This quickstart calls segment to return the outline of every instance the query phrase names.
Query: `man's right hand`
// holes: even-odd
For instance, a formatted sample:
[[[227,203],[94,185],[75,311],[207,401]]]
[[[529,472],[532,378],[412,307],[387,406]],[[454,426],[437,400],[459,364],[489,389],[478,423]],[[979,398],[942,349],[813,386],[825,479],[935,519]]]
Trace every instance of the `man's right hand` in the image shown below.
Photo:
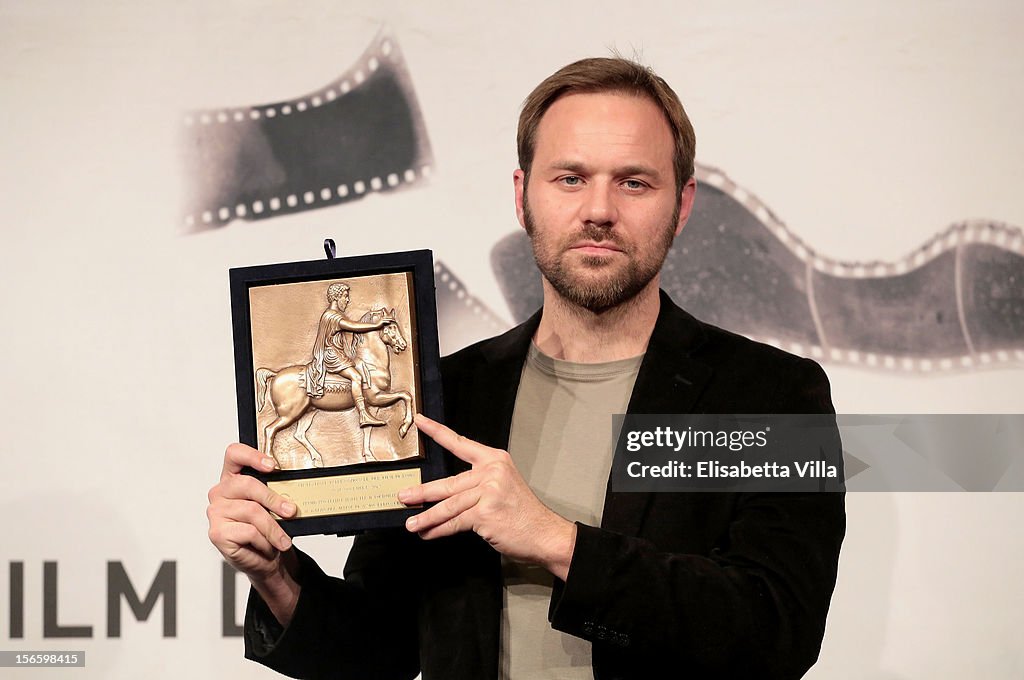
[[[241,472],[245,466],[267,473],[275,468],[275,462],[251,447],[241,444],[232,444],[226,449],[220,482],[209,490],[208,499],[209,538],[229,564],[245,574],[282,625],[289,623],[298,599],[299,586],[295,578],[298,563],[290,539],[269,511],[286,518],[295,514],[295,506],[254,477]]]

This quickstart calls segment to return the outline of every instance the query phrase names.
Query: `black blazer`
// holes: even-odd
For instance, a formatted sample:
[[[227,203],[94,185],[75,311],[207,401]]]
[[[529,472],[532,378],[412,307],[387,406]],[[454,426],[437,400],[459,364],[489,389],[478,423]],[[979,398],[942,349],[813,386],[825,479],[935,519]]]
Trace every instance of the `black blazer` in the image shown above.
[[[815,661],[819,651],[845,529],[843,494],[617,493],[607,489],[601,528],[579,525],[573,560],[565,583],[556,581],[549,612],[552,627],[592,641],[595,678],[799,678]],[[371,533],[357,538],[341,579],[328,577],[310,558],[301,554],[303,588],[292,623],[282,632],[263,603],[251,592],[245,627],[246,656],[294,677],[412,678],[422,669],[424,680],[497,679],[502,591],[499,555],[473,533],[427,542],[400,530]],[[630,413],[832,413],[827,379],[817,364],[697,321],[662,293],[661,309],[629,402]],[[497,338],[468,347],[442,360],[446,422],[459,433],[497,448],[507,447],[520,373],[541,313]],[[465,465],[452,458],[453,473]]]

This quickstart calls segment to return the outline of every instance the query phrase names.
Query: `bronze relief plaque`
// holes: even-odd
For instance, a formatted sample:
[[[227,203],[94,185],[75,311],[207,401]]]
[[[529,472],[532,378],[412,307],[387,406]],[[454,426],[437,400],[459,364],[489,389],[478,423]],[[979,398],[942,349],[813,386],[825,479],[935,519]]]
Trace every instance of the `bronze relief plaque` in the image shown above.
[[[278,471],[260,477],[269,487],[293,500],[299,509],[297,518],[281,522],[290,533],[354,533],[365,529],[401,524],[412,511],[396,501],[399,489],[441,476],[443,464],[434,443],[420,435],[412,420],[416,411],[440,418],[441,403],[432,266],[429,250],[231,270],[240,438],[277,461]]]

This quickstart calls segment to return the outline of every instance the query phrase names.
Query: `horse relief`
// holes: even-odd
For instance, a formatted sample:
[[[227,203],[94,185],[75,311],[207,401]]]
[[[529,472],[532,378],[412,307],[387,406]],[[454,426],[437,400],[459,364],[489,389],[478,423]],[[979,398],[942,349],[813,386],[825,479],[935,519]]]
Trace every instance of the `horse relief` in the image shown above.
[[[258,421],[261,425],[260,451],[276,460],[280,469],[289,469],[391,460],[401,457],[391,445],[385,454],[373,451],[374,430],[382,433],[377,439],[393,437],[404,440],[413,424],[414,396],[410,390],[393,385],[393,360],[409,348],[396,309],[378,306],[352,322],[345,314],[349,300],[349,286],[336,281],[327,288],[328,307],[322,314],[309,361],[273,368],[260,366],[254,371]],[[310,438],[310,429],[321,412],[320,420],[343,417],[330,425],[336,429],[340,427],[347,438],[323,434],[318,448]],[[295,424],[291,436],[310,455],[307,464],[293,455],[281,455],[283,430]],[[358,452],[335,440],[352,439],[358,429],[361,442]],[[392,425],[391,418],[398,413],[387,407],[401,404],[401,420]],[[326,463],[320,449],[332,448],[330,459]]]

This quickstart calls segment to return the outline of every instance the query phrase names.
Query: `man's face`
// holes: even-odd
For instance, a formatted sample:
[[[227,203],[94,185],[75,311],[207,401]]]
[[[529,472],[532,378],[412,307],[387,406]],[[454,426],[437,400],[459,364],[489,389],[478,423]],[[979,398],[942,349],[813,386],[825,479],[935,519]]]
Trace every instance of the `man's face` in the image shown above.
[[[535,151],[528,184],[521,169],[515,172],[517,211],[521,223],[530,235],[538,267],[554,291],[569,302],[594,312],[601,312],[628,301],[649,285],[657,286],[657,276],[672,241],[684,225],[691,209],[695,185],[691,178],[680,196],[676,194],[673,163],[674,141],[662,111],[650,100],[620,93],[570,94],[552,104],[538,126]]]
[[[342,291],[337,300],[340,311],[345,311],[350,301],[349,292],[346,290]]]

